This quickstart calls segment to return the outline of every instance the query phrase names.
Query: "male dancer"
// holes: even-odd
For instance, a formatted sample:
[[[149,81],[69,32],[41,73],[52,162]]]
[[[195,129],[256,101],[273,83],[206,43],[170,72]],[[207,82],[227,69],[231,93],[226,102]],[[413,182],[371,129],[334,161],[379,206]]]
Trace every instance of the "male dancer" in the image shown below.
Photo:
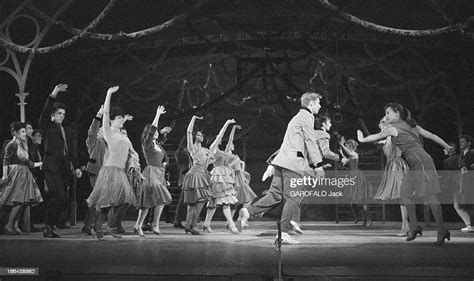
[[[82,172],[79,168],[79,161],[77,155],[77,144],[73,139],[73,132],[68,128],[64,128],[62,125],[66,115],[65,104],[54,102],[60,92],[64,92],[68,89],[66,84],[58,84],[54,89],[47,99],[39,120],[39,126],[44,136],[44,156],[42,168],[44,172],[49,199],[46,212],[46,224],[43,232],[44,237],[53,238],[59,238],[59,235],[53,232],[53,226],[58,223],[59,212],[66,202],[66,193],[72,174],[71,168],[75,168],[75,173],[78,179],[82,176]]]
[[[318,114],[320,107],[320,94],[308,92],[302,95],[301,100],[302,109],[295,115],[289,123],[282,144],[278,153],[272,163],[274,167],[274,174],[271,186],[266,195],[250,205],[248,209],[244,208],[240,210],[237,226],[240,231],[246,225],[249,218],[260,214],[270,209],[275,205],[281,202],[284,204],[280,220],[282,235],[282,244],[298,244],[299,241],[294,240],[288,235],[291,225],[290,221],[298,214],[298,210],[302,197],[295,195],[291,192],[303,191],[304,185],[297,185],[293,187],[290,183],[304,176],[313,176],[315,171],[318,176],[324,176],[323,168],[316,168],[317,164],[323,160],[315,137],[314,128],[314,114]]]
[[[464,232],[474,232],[474,227],[472,227],[472,219],[474,216],[474,174],[472,170],[474,170],[474,150],[471,149],[472,137],[469,135],[462,135],[459,139],[460,154],[459,159],[459,166],[461,170],[461,178],[462,176],[460,191],[459,193],[462,195],[464,201],[460,208],[464,209],[467,218],[466,222],[466,227],[461,230]],[[469,220],[469,225],[467,222]]]

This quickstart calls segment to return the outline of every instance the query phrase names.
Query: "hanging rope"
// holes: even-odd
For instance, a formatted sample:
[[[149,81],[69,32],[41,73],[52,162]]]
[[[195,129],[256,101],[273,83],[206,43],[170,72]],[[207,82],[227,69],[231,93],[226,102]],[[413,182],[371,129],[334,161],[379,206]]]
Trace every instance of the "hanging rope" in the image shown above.
[[[460,23],[439,28],[430,29],[424,30],[410,30],[393,28],[380,25],[361,19],[350,14],[344,12],[339,8],[328,2],[328,0],[318,0],[323,6],[329,9],[334,12],[339,16],[351,22],[361,26],[368,29],[388,34],[392,34],[404,36],[415,36],[413,37],[431,36],[449,33],[463,33],[464,29],[468,28],[468,20],[464,23]]]
[[[69,39],[57,44],[51,46],[40,48],[32,48],[24,47],[14,43],[8,41],[3,38],[0,38],[0,45],[10,50],[15,52],[22,53],[43,54],[48,53],[60,48],[64,48],[69,46],[76,42],[78,39],[82,38],[87,31],[97,26],[100,22],[111,10],[117,1],[118,0],[110,0],[108,4],[104,9],[92,22],[76,35]]]

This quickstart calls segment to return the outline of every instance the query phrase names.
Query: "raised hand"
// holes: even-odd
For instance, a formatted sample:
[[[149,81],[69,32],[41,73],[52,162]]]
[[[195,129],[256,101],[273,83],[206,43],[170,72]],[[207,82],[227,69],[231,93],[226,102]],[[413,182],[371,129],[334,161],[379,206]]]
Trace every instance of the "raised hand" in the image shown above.
[[[126,114],[124,117],[124,122],[128,121],[132,121],[133,120],[133,116],[129,114]]]
[[[225,122],[228,124],[233,124],[237,122],[233,119],[229,119]]]
[[[240,125],[235,125],[233,126],[237,129],[242,129],[242,126]]]
[[[357,138],[359,142],[363,142],[362,141],[364,138],[364,136],[361,130],[357,130]]]
[[[55,96],[56,98],[59,92],[63,92],[67,91],[67,89],[68,85],[66,84],[61,84],[63,83],[56,85],[51,94],[51,96],[55,98]]]
[[[172,130],[172,128],[168,126],[163,128],[160,130],[161,135],[162,134],[167,134],[171,132]]]
[[[162,114],[166,113],[165,108],[165,107],[161,105],[159,106],[158,107],[156,111],[157,116],[158,115],[162,115]]]
[[[112,94],[118,91],[119,90],[119,86],[112,86],[114,87],[110,87],[107,92],[107,94]]]
[[[204,117],[200,117],[195,115],[191,118],[196,119],[202,120]]]

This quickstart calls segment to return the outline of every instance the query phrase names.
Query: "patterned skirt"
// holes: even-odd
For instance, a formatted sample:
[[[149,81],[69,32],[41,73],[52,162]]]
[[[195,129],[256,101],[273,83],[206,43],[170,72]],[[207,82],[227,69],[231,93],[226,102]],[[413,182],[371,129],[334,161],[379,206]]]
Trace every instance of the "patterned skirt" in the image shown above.
[[[183,180],[184,198],[184,204],[195,204],[199,202],[204,202],[212,198],[210,188],[210,175],[208,171],[202,167],[195,165],[188,171]]]
[[[136,192],[137,201],[135,205],[138,208],[151,208],[155,207],[159,205],[166,205],[171,203],[172,199],[170,192],[168,191],[165,176],[165,169],[161,167],[147,166],[143,171],[142,175],[145,177],[141,185],[138,186]]]
[[[236,191],[237,192],[236,197],[240,205],[248,202],[250,202],[257,197],[249,185],[249,181],[244,171],[239,170],[235,170],[235,182],[234,187]]]
[[[400,198],[401,187],[405,176],[409,168],[408,167],[407,163],[400,158],[396,158],[387,161],[387,165],[381,180],[381,182],[375,195],[373,199],[380,200],[394,200]]]
[[[9,165],[9,171],[8,176],[3,188],[0,192],[0,206],[12,206],[21,204],[28,205],[35,205],[41,203],[43,200],[39,189],[37,185],[29,168],[25,165]]]
[[[102,208],[119,206],[125,204],[134,205],[136,202],[136,196],[128,180],[124,169],[118,167],[108,166],[103,166],[98,174],[96,182],[92,192],[87,200],[89,208],[95,207],[98,211]]]
[[[231,168],[227,166],[222,165],[214,168],[211,172],[211,181],[212,203],[209,203],[208,206],[210,208],[218,206],[225,204],[235,204],[239,201],[236,197],[237,193],[234,187],[235,179],[234,181],[235,176],[234,172]]]

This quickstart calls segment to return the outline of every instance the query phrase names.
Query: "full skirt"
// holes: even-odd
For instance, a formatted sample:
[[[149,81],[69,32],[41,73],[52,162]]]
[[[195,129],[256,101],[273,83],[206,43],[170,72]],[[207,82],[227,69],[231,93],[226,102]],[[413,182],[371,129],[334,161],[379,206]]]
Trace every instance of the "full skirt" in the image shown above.
[[[29,168],[25,165],[10,165],[9,172],[6,182],[4,184],[4,188],[0,192],[0,206],[12,206],[20,204],[29,205],[35,205],[41,203],[43,200],[42,196],[38,187]]]

